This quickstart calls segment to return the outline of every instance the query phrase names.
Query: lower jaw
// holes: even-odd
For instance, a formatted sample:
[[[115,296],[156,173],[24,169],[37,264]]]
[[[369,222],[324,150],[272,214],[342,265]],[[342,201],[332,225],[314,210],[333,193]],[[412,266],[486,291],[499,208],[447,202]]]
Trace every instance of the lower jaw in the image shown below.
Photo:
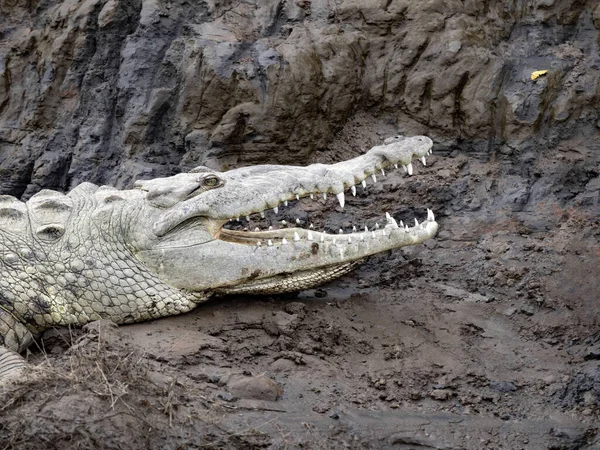
[[[270,245],[275,245],[294,241],[315,242],[319,243],[340,241],[355,242],[385,237],[389,235],[392,231],[400,229],[407,233],[417,233],[421,232],[421,228],[426,226],[433,221],[433,216],[420,224],[415,219],[415,224],[412,228],[401,224],[400,228],[393,218],[389,219],[393,225],[389,223],[381,229],[378,225],[371,230],[356,231],[356,228],[352,233],[340,234],[330,234],[322,232],[317,232],[310,229],[296,228],[289,228],[273,230],[257,231],[241,231],[222,228],[215,234],[215,238],[226,242],[251,246]]]

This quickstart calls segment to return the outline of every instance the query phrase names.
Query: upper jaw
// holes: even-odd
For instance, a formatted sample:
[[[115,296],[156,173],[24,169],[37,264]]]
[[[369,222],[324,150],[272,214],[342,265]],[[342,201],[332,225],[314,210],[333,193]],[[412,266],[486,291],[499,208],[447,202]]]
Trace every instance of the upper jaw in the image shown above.
[[[154,223],[152,230],[157,237],[163,236],[176,226],[193,217],[204,216],[220,223],[257,213],[263,215],[268,210],[273,210],[277,213],[280,205],[309,196],[335,194],[342,209],[345,204],[345,191],[349,190],[352,195],[356,195],[356,185],[364,185],[369,177],[375,181],[379,173],[389,167],[402,165],[410,176],[413,172],[412,160],[417,158],[426,165],[426,155],[431,153],[432,141],[423,135],[410,138],[393,138],[382,145],[374,147],[364,155],[332,165],[315,164],[307,167],[285,166],[257,166],[237,169],[219,175],[225,180],[224,187],[205,192],[199,196],[171,208]]]

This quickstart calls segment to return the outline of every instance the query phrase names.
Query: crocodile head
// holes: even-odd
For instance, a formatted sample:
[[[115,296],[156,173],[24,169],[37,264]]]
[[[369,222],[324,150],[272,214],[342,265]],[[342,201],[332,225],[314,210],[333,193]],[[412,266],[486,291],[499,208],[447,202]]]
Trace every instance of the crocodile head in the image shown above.
[[[412,159],[424,159],[431,151],[432,141],[425,136],[392,138],[359,157],[332,165],[315,164],[307,167],[264,165],[241,168],[225,172],[217,172],[204,167],[170,177],[136,182],[135,187],[145,193],[143,212],[137,215],[139,223],[133,227],[130,238],[137,258],[163,281],[173,287],[192,292],[208,292],[212,294],[253,293],[276,293],[294,291],[322,284],[351,270],[369,255],[408,245],[418,244],[434,236],[439,228],[430,210],[423,223],[406,226],[389,216],[385,227],[374,230],[364,230],[342,235],[324,233],[309,229],[287,227],[260,231],[239,231],[227,229],[226,224],[237,219],[278,209],[289,202],[316,195],[335,195],[344,208],[346,191],[356,194],[356,185],[364,184],[367,177],[374,177],[385,167],[402,165],[412,175]]]

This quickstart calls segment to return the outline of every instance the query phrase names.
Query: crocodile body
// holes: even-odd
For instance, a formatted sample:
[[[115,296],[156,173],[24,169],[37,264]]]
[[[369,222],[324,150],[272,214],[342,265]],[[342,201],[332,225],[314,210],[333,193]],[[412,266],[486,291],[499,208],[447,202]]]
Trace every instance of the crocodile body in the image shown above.
[[[187,312],[210,297],[237,293],[256,294],[289,292],[316,286],[348,272],[370,255],[395,248],[419,243],[434,236],[438,227],[431,212],[423,223],[408,227],[389,217],[385,228],[350,233],[342,236],[289,227],[259,231],[235,231],[225,225],[251,215],[264,215],[268,209],[277,214],[280,207],[308,196],[334,194],[343,208],[346,191],[356,194],[356,188],[388,166],[402,164],[411,175],[413,158],[422,159],[431,152],[432,141],[419,135],[411,138],[395,137],[354,159],[331,165],[318,164],[306,167],[265,165],[242,168],[221,173],[202,167],[170,177],[136,182],[133,190],[124,190],[84,183],[67,194],[43,190],[24,203],[11,196],[0,196],[0,379],[18,366],[20,360],[13,355],[25,350],[39,333],[51,326],[83,325],[97,319],[109,319],[119,325]]]

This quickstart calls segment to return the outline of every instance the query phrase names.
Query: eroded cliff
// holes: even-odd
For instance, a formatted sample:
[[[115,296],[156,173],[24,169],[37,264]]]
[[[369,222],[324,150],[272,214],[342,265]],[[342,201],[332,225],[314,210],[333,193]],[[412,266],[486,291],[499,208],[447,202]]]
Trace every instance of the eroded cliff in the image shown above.
[[[599,116],[596,106],[600,95],[598,43],[600,8],[594,1],[482,2],[471,1],[301,0],[224,1],[98,0],[51,2],[1,0],[0,11],[0,192],[28,197],[42,187],[66,190],[83,181],[128,186],[132,178],[170,174],[200,164],[227,166],[260,162],[305,163],[315,150],[324,150],[348,121],[363,112],[385,124],[397,124],[400,131],[427,133],[450,148],[483,153],[487,158],[496,152],[507,155],[545,140],[550,148],[560,140],[585,132],[590,139]],[[545,68],[549,74],[532,82],[530,73]]]

